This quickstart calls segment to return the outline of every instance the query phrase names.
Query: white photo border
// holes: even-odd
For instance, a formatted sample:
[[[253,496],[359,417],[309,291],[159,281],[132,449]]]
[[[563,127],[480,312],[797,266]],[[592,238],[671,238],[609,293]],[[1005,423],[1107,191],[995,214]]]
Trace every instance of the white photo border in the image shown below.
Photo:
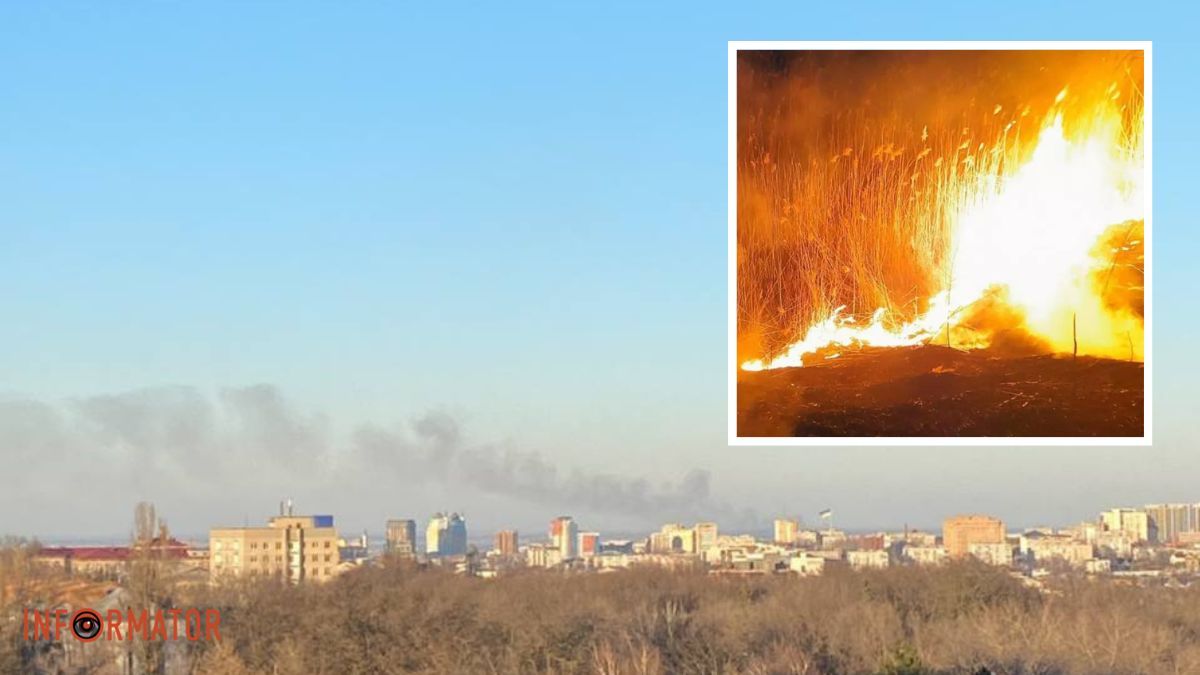
[[[1153,247],[1152,224],[1152,41],[729,41],[728,46],[728,252],[728,351],[726,364],[728,377],[728,441],[730,446],[1094,446],[1152,446],[1152,305]],[[1009,51],[1036,50],[1130,50],[1144,52],[1144,145],[1145,179],[1144,371],[1143,435],[1139,437],[746,437],[737,435],[737,276],[736,271],[737,199],[737,57],[741,50],[776,51],[927,50],[986,50]]]

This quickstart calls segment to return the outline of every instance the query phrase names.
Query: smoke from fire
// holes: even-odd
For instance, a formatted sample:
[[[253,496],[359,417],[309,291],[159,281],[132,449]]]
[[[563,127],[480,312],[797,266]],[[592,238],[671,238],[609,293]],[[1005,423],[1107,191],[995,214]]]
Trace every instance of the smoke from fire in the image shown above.
[[[823,347],[865,344],[892,346],[937,342],[957,347],[1033,353],[1078,353],[1141,360],[1143,351],[1143,63],[1140,51],[875,52],[741,52],[738,65],[738,171],[737,256],[738,358],[745,370],[798,365]]]
[[[220,389],[214,397],[189,386],[156,387],[52,403],[27,398],[0,397],[0,443],[12,469],[0,483],[0,503],[14,512],[42,496],[51,484],[56,500],[83,505],[102,487],[107,501],[123,515],[134,497],[183,496],[204,503],[243,499],[268,508],[280,495],[307,496],[309,501],[327,501],[338,495],[387,495],[377,514],[417,508],[412,496],[418,486],[435,485],[440,498],[458,504],[476,494],[492,495],[558,511],[569,509],[587,514],[648,520],[714,518],[729,524],[756,525],[755,513],[731,507],[711,493],[709,472],[699,469],[685,470],[677,481],[661,483],[630,475],[566,469],[540,454],[504,443],[471,442],[454,416],[434,411],[397,424],[359,423],[346,435],[337,433],[324,414],[299,411],[274,385],[261,385]]]

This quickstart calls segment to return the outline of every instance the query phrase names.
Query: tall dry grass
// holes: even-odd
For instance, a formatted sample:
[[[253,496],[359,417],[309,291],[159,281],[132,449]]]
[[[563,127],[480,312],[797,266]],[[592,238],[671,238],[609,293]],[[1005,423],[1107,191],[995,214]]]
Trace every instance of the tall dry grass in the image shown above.
[[[802,336],[804,329],[844,305],[847,312],[864,319],[881,306],[898,326],[926,310],[930,296],[953,287],[949,269],[954,253],[953,220],[967,203],[999,188],[1028,156],[1059,91],[1069,83],[1083,102],[1105,96],[1104,89],[1118,75],[1140,87],[1141,58],[1127,53],[1103,58],[1033,52],[988,54],[953,52],[939,54],[773,53],[742,53],[738,74],[736,294],[739,360],[775,355]],[[1140,97],[1127,114],[1131,122],[1141,116]],[[1141,125],[1129,124],[1132,135]]]

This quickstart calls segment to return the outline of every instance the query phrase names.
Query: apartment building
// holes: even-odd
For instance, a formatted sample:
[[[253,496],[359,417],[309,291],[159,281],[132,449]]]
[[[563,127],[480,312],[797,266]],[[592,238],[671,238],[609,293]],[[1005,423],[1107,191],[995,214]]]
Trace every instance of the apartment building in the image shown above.
[[[268,577],[295,583],[307,581],[323,581],[335,575],[339,564],[339,539],[331,515],[297,516],[289,514],[271,518],[266,527],[217,528],[210,530],[210,573],[213,579],[236,577]]]

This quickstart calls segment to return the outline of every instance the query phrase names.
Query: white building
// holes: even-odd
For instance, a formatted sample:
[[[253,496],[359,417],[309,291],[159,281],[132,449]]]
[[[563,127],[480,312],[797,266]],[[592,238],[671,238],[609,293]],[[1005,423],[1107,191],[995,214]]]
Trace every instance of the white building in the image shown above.
[[[939,565],[945,562],[947,556],[945,548],[940,546],[905,546],[903,550],[903,554],[906,559],[917,565]]]
[[[1150,519],[1146,511],[1127,508],[1114,508],[1102,513],[1100,519],[1101,527],[1104,532],[1115,533],[1124,533],[1136,544],[1151,540]]]
[[[1011,566],[1013,561],[1013,547],[1007,543],[971,543],[968,547],[968,554],[973,557],[987,564],[1002,566]]]
[[[551,544],[559,549],[562,559],[567,560],[578,558],[579,531],[578,526],[570,516],[562,516],[551,520],[549,534]]]
[[[1026,533],[1020,537],[1020,552],[1036,564],[1042,564],[1054,560],[1059,560],[1074,566],[1082,566],[1094,557],[1092,545],[1063,535],[1048,535],[1040,533]]]
[[[564,561],[561,550],[558,546],[542,544],[530,544],[525,549],[526,562],[530,567],[547,568],[553,567],[558,565]]]
[[[852,550],[846,552],[846,559],[851,568],[856,569],[881,569],[889,566],[889,556],[887,550]]]
[[[696,524],[694,528],[696,545],[697,550],[702,553],[716,546],[719,538],[718,525],[713,522],[703,522]]]
[[[697,530],[677,523],[663,525],[660,532],[650,534],[649,547],[651,553],[686,553],[693,554],[698,552],[697,541]]]
[[[789,570],[802,576],[810,576],[822,574],[826,562],[825,558],[804,552],[799,552],[792,556],[789,561]]]
[[[774,523],[773,542],[779,545],[789,546],[795,544],[800,527],[796,520],[788,519],[776,519]]]

